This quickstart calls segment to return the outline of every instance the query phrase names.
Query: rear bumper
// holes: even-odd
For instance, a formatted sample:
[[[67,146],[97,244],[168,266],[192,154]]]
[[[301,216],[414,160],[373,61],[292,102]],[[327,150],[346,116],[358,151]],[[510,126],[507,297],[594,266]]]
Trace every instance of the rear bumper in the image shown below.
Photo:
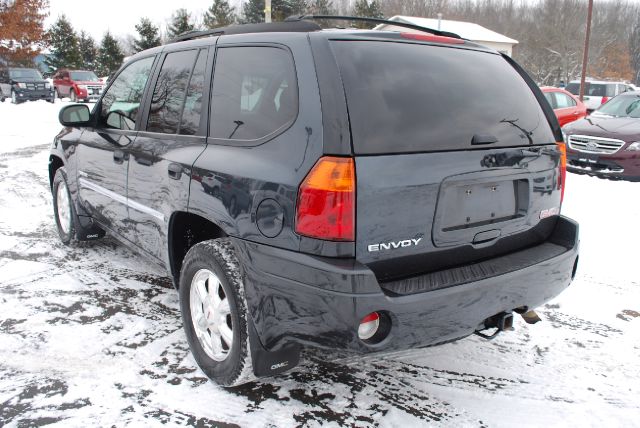
[[[575,272],[578,256],[578,224],[567,218],[560,217],[550,242],[563,246],[566,251],[553,253],[543,261],[498,275],[446,288],[409,295],[393,296],[383,291],[374,274],[365,266],[354,260],[322,258],[288,251],[240,240],[235,240],[239,258],[245,273],[247,303],[257,336],[265,350],[277,351],[293,343],[309,346],[355,351],[362,353],[425,346],[465,336],[474,332],[484,320],[498,313],[523,307],[534,308],[555,297],[569,285]],[[375,345],[366,344],[357,338],[357,327],[360,320],[371,311],[387,311],[393,324],[387,338]]]

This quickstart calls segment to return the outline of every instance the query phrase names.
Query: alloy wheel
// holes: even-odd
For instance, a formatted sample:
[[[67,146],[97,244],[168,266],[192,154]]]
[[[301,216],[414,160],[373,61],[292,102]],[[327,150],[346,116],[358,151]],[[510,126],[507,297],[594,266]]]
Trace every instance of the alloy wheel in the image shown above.
[[[207,269],[200,269],[193,277],[190,290],[190,298],[191,320],[197,337],[202,348],[209,357],[218,362],[224,361],[228,356],[233,345],[233,323],[228,296],[224,286],[216,274]]]
[[[56,196],[57,207],[58,221],[61,229],[64,234],[68,234],[71,229],[71,210],[69,194],[66,184],[63,180],[58,186]]]

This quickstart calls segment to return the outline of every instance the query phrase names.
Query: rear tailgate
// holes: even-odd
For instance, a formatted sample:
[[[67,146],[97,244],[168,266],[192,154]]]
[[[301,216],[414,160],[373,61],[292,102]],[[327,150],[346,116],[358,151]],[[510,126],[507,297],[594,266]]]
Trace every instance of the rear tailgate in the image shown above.
[[[477,262],[538,244],[546,240],[553,230],[561,202],[559,166],[560,155],[550,126],[536,98],[520,75],[500,55],[468,49],[409,43],[341,40],[331,42],[343,80],[349,113],[357,176],[356,258],[371,268],[383,282]]]

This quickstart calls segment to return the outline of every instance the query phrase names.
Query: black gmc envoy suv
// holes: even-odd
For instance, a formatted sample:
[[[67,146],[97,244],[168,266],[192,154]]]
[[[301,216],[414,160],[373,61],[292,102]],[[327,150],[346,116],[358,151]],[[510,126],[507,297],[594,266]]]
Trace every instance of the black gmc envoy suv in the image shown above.
[[[305,16],[282,23],[241,25],[184,35],[174,42],[136,54],[123,65],[91,112],[86,105],[67,105],[59,112],[63,130],[54,138],[48,163],[58,233],[66,245],[110,235],[167,269],[179,294],[185,332],[196,362],[211,379],[226,387],[286,371],[297,365],[303,347],[365,353],[421,347],[458,339],[476,333],[489,337],[511,327],[513,312],[523,314],[527,322],[536,317],[532,310],[560,293],[574,278],[578,260],[578,224],[559,214],[565,185],[566,151],[555,115],[530,77],[511,58],[448,33],[396,23],[407,32],[347,29],[322,29]]]

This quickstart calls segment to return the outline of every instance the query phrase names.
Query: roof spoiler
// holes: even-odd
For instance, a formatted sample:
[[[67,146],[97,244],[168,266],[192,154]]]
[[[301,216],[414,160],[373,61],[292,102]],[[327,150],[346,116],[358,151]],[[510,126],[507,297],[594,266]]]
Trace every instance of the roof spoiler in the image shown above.
[[[435,35],[449,37],[459,39],[463,39],[458,34],[450,32],[433,29],[412,24],[377,18],[350,16],[330,15],[300,15],[289,17],[283,22],[232,25],[208,30],[200,30],[187,32],[179,35],[167,43],[169,44],[201,38],[233,34],[261,33],[268,32],[314,32],[322,29],[318,24],[308,21],[321,20],[334,20],[351,21],[368,22],[391,25],[428,33]]]
[[[435,35],[449,37],[458,39],[462,39],[462,37],[455,33],[433,29],[403,22],[394,21],[385,19],[368,17],[347,16],[331,15],[301,15],[297,16],[291,16],[286,19],[285,22],[301,22],[307,20],[339,20],[350,21],[369,22],[389,25],[411,29],[418,31],[425,32]]]

